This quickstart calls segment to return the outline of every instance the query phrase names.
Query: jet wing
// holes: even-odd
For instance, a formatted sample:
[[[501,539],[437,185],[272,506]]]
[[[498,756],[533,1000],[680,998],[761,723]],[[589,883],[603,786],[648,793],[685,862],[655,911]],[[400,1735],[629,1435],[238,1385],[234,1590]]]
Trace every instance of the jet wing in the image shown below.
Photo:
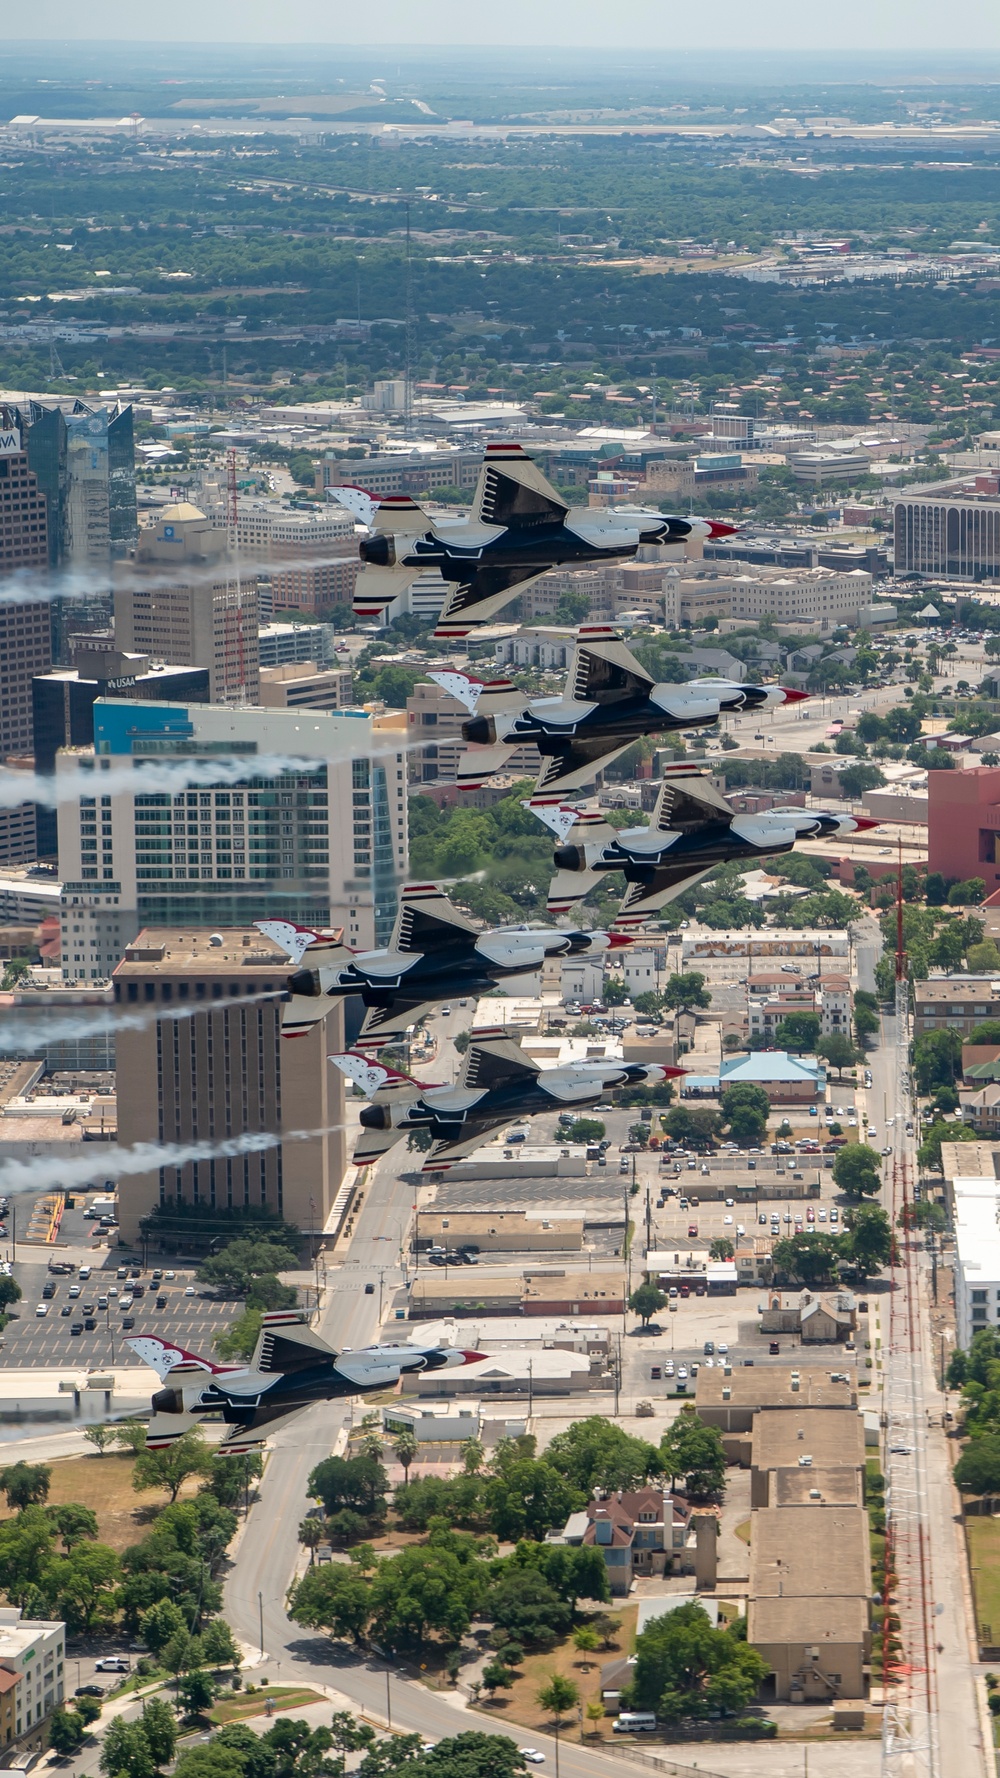
[[[236,1455],[257,1449],[272,1435],[291,1423],[309,1404],[300,1404],[292,1408],[276,1403],[245,1410],[247,1417],[238,1424],[232,1425],[215,1452],[218,1456]]]
[[[479,1148],[489,1135],[509,1121],[509,1113],[501,1116],[479,1118],[472,1124],[467,1118],[462,1126],[462,1135],[453,1140],[445,1139],[435,1142],[421,1169],[423,1173],[446,1170],[455,1162],[466,1157]]]
[[[567,684],[570,697],[575,701],[596,702],[604,706],[648,696],[654,681],[627,648],[615,631],[609,628],[594,626],[580,629]]]
[[[606,734],[602,737],[570,738],[546,741],[546,750],[533,794],[568,791],[581,788],[593,780],[597,772],[627,750],[632,740],[618,741],[613,734]]]
[[[713,787],[705,774],[697,768],[672,767],[664,778],[651,821],[653,830],[665,833],[723,819],[730,822],[734,811],[723,795]]]
[[[629,883],[611,930],[619,931],[643,924],[645,919],[709,874],[712,865],[699,868],[690,860],[687,865],[680,863],[656,867],[639,882]]]
[[[355,1047],[362,1050],[375,1049],[404,1037],[407,1028],[434,1010],[439,1002],[394,999],[390,1007],[377,1007],[368,1009],[359,1034],[355,1041]]]
[[[337,1005],[344,1003],[336,997],[323,995],[315,996],[293,994],[281,1006],[281,1034],[284,1039],[306,1034]]]
[[[498,566],[492,565],[470,566],[468,578],[457,583],[451,582],[434,634],[436,640],[452,640],[464,638],[474,628],[487,622],[516,596],[519,590],[540,577],[548,569],[520,566]]]
[[[427,954],[442,949],[451,949],[464,941],[472,949],[478,936],[478,929],[456,909],[446,894],[435,884],[407,884],[402,891],[394,931],[388,948],[392,951]]]

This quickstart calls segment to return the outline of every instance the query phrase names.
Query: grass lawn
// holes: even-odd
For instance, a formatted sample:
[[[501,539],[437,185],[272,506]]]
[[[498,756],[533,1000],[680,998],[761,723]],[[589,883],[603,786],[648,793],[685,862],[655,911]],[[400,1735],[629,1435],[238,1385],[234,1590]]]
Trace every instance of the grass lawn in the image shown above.
[[[591,1745],[610,1737],[612,1717],[592,1726],[586,1719],[586,1705],[600,1699],[600,1679],[602,1665],[633,1650],[639,1605],[613,1602],[606,1609],[622,1622],[612,1648],[589,1655],[578,1653],[569,1637],[548,1653],[528,1655],[511,1690],[497,1693],[495,1704],[488,1703],[484,1692],[479,1707],[500,1727],[505,1720],[538,1732],[551,1732],[551,1718],[537,1703],[536,1694],[556,1672],[578,1686],[584,1716],[582,1736],[576,1706],[563,1718],[561,1739]]]
[[[982,1636],[985,1627],[989,1627],[989,1636],[983,1636],[984,1640],[994,1641],[1000,1633],[1000,1520],[987,1516],[969,1515],[965,1522],[971,1576],[975,1598],[977,1623]]]
[[[244,1691],[217,1704],[208,1715],[213,1723],[221,1725],[265,1713],[268,1701],[274,1705],[274,1715],[325,1701],[322,1695],[305,1686],[295,1687],[268,1686],[249,1693]]]
[[[734,1534],[749,1546],[751,1539],[751,1534],[752,1520],[748,1519],[733,1528]]]
[[[93,1509],[97,1516],[99,1539],[119,1551],[138,1541],[147,1533],[151,1519],[168,1503],[168,1491],[155,1489],[135,1491],[132,1486],[133,1457],[129,1454],[69,1456],[52,1462],[48,1503],[54,1505],[77,1503]],[[184,1484],[179,1498],[189,1497],[197,1492],[201,1478],[194,1477]],[[13,1516],[0,1496],[0,1521]]]

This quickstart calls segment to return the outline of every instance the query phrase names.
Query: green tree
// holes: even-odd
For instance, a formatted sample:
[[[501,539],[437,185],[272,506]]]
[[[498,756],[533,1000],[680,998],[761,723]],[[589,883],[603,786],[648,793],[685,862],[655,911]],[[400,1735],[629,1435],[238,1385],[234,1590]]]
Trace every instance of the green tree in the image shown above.
[[[172,1600],[163,1598],[150,1607],[141,1617],[141,1633],[144,1641],[153,1654],[158,1654],[173,1638],[188,1629],[184,1614]]]
[[[736,1105],[729,1118],[729,1130],[731,1139],[743,1148],[753,1148],[762,1146],[767,1132],[767,1116],[750,1105]]]
[[[138,1492],[154,1488],[165,1489],[169,1494],[171,1503],[175,1502],[185,1481],[193,1476],[205,1474],[211,1462],[211,1455],[200,1432],[193,1430],[185,1433],[168,1448],[161,1451],[143,1451],[137,1456],[133,1470],[133,1486]]]
[[[919,1035],[913,1043],[913,1065],[915,1082],[921,1094],[930,1094],[942,1086],[952,1086],[961,1073],[962,1033],[950,1027]],[[969,1042],[976,1041],[974,1032]],[[1000,1022],[996,1026],[1000,1032]]]
[[[890,1263],[892,1248],[892,1232],[889,1216],[878,1205],[862,1204],[848,1210],[845,1217],[846,1235],[842,1248],[845,1257],[853,1263],[859,1276],[865,1278]]]
[[[103,1456],[106,1450],[116,1442],[116,1428],[109,1425],[97,1425],[84,1428],[84,1438],[96,1448],[98,1455]]]
[[[733,1243],[730,1239],[723,1237],[716,1237],[710,1242],[709,1255],[710,1259],[717,1262],[729,1261],[735,1257],[735,1248]]]
[[[209,1709],[214,1701],[218,1690],[216,1682],[212,1675],[203,1669],[195,1668],[185,1674],[180,1680],[178,1686],[178,1695],[185,1708],[186,1715],[194,1716]]]
[[[820,1021],[818,1015],[805,1012],[792,1012],[781,1020],[775,1031],[775,1042],[778,1048],[798,1054],[815,1051],[820,1034]]]
[[[757,1694],[768,1671],[768,1662],[730,1629],[714,1629],[703,1606],[691,1602],[654,1620],[636,1640],[636,1661],[633,1679],[621,1696],[624,1707],[652,1710],[667,1723],[703,1720],[719,1709],[740,1714]]]
[[[96,1540],[98,1533],[98,1521],[93,1509],[74,1503],[46,1506],[46,1515],[60,1536],[64,1551],[68,1553],[76,1544],[86,1539]]]
[[[382,1462],[373,1457],[363,1455],[349,1458],[329,1457],[315,1467],[308,1478],[307,1492],[310,1497],[321,1502],[327,1515],[331,1515],[345,1508],[368,1518],[381,1518],[385,1516],[388,1481]]]
[[[157,1768],[161,1768],[172,1761],[176,1752],[177,1730],[174,1715],[165,1699],[150,1696],[144,1701],[140,1720],[152,1757]]]
[[[797,1278],[810,1287],[829,1280],[835,1275],[836,1263],[841,1251],[840,1237],[824,1232],[799,1233],[775,1242],[772,1252],[772,1262],[777,1271],[789,1277]]]
[[[599,1143],[606,1133],[606,1125],[598,1119],[586,1118],[578,1118],[567,1128],[566,1139],[573,1144],[584,1144],[588,1145]]]
[[[701,1149],[710,1147],[721,1132],[723,1125],[722,1115],[708,1108],[693,1108],[683,1104],[671,1108],[661,1119],[662,1127],[670,1138],[686,1146]]]
[[[310,1553],[310,1567],[312,1567],[315,1559],[315,1550],[324,1538],[323,1526],[320,1520],[314,1516],[308,1516],[299,1523],[298,1540]]]
[[[43,1464],[29,1464],[21,1461],[0,1470],[0,1489],[6,1496],[9,1508],[16,1510],[44,1502],[48,1496],[51,1474],[50,1466]]]
[[[880,1156],[871,1148],[864,1143],[849,1143],[839,1151],[834,1161],[833,1174],[834,1181],[838,1188],[854,1201],[858,1201],[865,1196],[874,1196],[881,1188]]]
[[[653,1316],[666,1305],[667,1297],[655,1284],[647,1281],[636,1288],[629,1297],[629,1308],[640,1317],[643,1328],[647,1327]]]
[[[816,1053],[837,1071],[838,1077],[842,1077],[844,1068],[854,1065],[860,1058],[858,1052],[843,1032],[833,1032],[820,1039],[816,1047]]]
[[[524,1458],[510,1464],[486,1481],[485,1500],[491,1531],[501,1541],[515,1541],[523,1537],[542,1539],[549,1530],[565,1524],[568,1515],[581,1504],[577,1492],[549,1461]]]
[[[223,1618],[215,1618],[205,1625],[201,1638],[203,1658],[207,1664],[214,1667],[224,1666],[236,1668],[241,1664],[238,1647],[229,1624]]]
[[[402,1431],[395,1438],[393,1444],[394,1455],[404,1470],[404,1485],[409,1479],[409,1471],[412,1464],[419,1455],[419,1444],[411,1431]]]
[[[1000,1431],[972,1439],[966,1445],[954,1468],[954,1480],[960,1489],[978,1495],[1000,1493]]]
[[[513,1686],[516,1674],[499,1659],[494,1659],[484,1667],[482,1675],[482,1682],[485,1689],[493,1696],[497,1689],[509,1689]]]
[[[93,1634],[98,1628],[110,1625],[118,1612],[117,1588],[120,1576],[120,1562],[117,1552],[109,1546],[98,1542],[80,1542],[65,1556],[52,1562],[46,1571],[45,1585],[55,1607],[71,1634]]]
[[[531,1569],[513,1568],[504,1572],[489,1593],[484,1609],[497,1629],[505,1631],[519,1643],[544,1649],[553,1647],[557,1639],[568,1631],[572,1616],[572,1609],[540,1572]]]
[[[971,1045],[991,1045],[1000,1044],[1000,1020],[993,1019],[984,1021],[975,1027],[966,1041]]]
[[[721,1094],[720,1103],[722,1115],[725,1121],[730,1122],[735,1112],[742,1107],[748,1109],[759,1115],[766,1122],[770,1112],[770,1103],[767,1093],[762,1087],[750,1082],[738,1082],[726,1087]]]
[[[140,1720],[131,1722],[116,1718],[110,1722],[104,1734],[100,1758],[100,1768],[107,1778],[154,1778],[156,1763]]]
[[[392,1558],[379,1563],[371,1579],[372,1629],[381,1645],[394,1650],[404,1646],[417,1648],[434,1633],[455,1644],[466,1634],[482,1601],[486,1580],[475,1552],[475,1541],[465,1533],[434,1529],[426,1546],[411,1545]]]
[[[600,1637],[593,1625],[588,1623],[580,1625],[574,1630],[572,1640],[577,1651],[585,1655],[596,1652],[600,1645]]]
[[[48,1729],[49,1743],[55,1752],[63,1756],[73,1755],[82,1744],[85,1737],[85,1726],[81,1716],[75,1709],[69,1709],[61,1704],[56,1706],[49,1720]]]
[[[690,971],[671,975],[667,980],[662,997],[664,1005],[675,1010],[692,1011],[698,1009],[708,1009],[711,1005],[711,994],[705,990],[705,975],[697,971]]]
[[[256,1279],[271,1277],[281,1271],[294,1270],[298,1265],[297,1255],[288,1248],[268,1240],[238,1239],[229,1243],[222,1251],[203,1262],[196,1274],[198,1281],[209,1285],[231,1296],[248,1296]]]
[[[597,1487],[607,1491],[640,1488],[650,1477],[659,1473],[657,1449],[647,1441],[630,1434],[603,1416],[594,1415],[574,1423],[551,1440],[545,1454],[546,1461],[558,1469],[571,1485],[588,1498]]]
[[[263,1308],[247,1307],[242,1313],[213,1337],[213,1347],[224,1361],[239,1359],[249,1362],[256,1347],[262,1324]]]
[[[577,1685],[560,1674],[553,1674],[536,1694],[538,1704],[555,1718],[559,1718],[576,1706],[579,1701],[579,1689]]]
[[[880,1021],[878,1013],[866,1005],[858,1005],[856,1000],[854,1011],[854,1023],[855,1031],[859,1044],[864,1045],[869,1038],[873,1037],[878,1033],[880,1026]]]
[[[332,1563],[308,1570],[292,1588],[289,1598],[289,1615],[294,1622],[306,1628],[319,1629],[338,1639],[362,1640],[372,1611],[370,1582],[353,1566]]]
[[[682,1477],[687,1494],[697,1498],[720,1495],[725,1487],[726,1459],[721,1437],[717,1429],[701,1422],[692,1410],[684,1410],[673,1422],[660,1443],[660,1466],[663,1473],[673,1478]]]

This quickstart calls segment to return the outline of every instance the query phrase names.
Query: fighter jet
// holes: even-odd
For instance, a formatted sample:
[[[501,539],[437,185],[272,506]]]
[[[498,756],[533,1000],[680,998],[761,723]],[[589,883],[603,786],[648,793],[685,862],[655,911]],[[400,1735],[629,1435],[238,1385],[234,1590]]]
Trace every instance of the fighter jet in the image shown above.
[[[649,826],[616,831],[598,811],[586,811],[553,801],[532,800],[528,805],[556,834],[559,841],[554,853],[556,872],[548,892],[548,911],[564,915],[580,903],[606,872],[622,871],[629,887],[613,926],[628,932],[725,861],[754,859],[791,850],[798,839],[845,835],[879,826],[875,819],[787,806],[755,814],[738,814],[697,768],[677,765],[665,776]]]
[[[257,928],[284,949],[299,966],[287,981],[291,999],[283,1005],[282,1036],[291,1037],[306,1033],[343,996],[360,995],[367,1010],[356,1047],[376,1049],[404,1035],[406,1028],[443,1001],[494,993],[500,983],[529,992],[525,979],[538,973],[547,957],[596,956],[630,941],[622,935],[609,936],[606,932],[528,928],[477,929],[435,884],[412,884],[404,887],[390,944],[385,950],[355,953],[334,933],[324,934],[279,918],[256,921]]]
[[[316,1403],[392,1387],[402,1374],[460,1367],[482,1361],[485,1353],[418,1342],[334,1350],[313,1331],[296,1311],[266,1312],[250,1365],[217,1364],[152,1334],[128,1337],[127,1344],[158,1373],[163,1387],[151,1398],[152,1415],[147,1428],[146,1449],[165,1450],[204,1419],[221,1417],[228,1429],[218,1449],[219,1455],[239,1454],[256,1448],[304,1409]]]
[[[683,1069],[660,1065],[627,1063],[613,1060],[590,1060],[544,1069],[522,1052],[519,1042],[499,1028],[474,1032],[455,1085],[426,1085],[355,1052],[331,1055],[329,1060],[364,1092],[371,1102],[360,1112],[361,1132],[353,1157],[355,1166],[376,1160],[404,1136],[419,1131],[429,1131],[434,1143],[421,1171],[428,1173],[441,1172],[479,1147],[491,1132],[513,1119],[570,1108],[575,1110],[598,1103],[604,1094],[622,1085],[655,1085],[684,1074]]]
[[[533,743],[543,757],[535,792],[568,791],[592,782],[596,772],[609,764],[638,738],[715,722],[722,713],[775,707],[807,698],[809,693],[776,685],[762,686],[711,679],[680,684],[656,683],[611,627],[585,625],[578,630],[575,649],[562,696],[529,700],[506,678],[482,681],[455,671],[433,671],[428,676],[470,709],[472,719],[462,724],[462,738],[472,745],[458,758],[457,781],[462,787],[478,789],[492,774],[506,770],[511,749]]]
[[[633,558],[642,544],[665,544],[731,534],[737,527],[712,519],[672,516],[636,508],[625,511],[569,506],[521,446],[515,443],[488,444],[468,520],[431,519],[408,494],[379,500],[372,519],[372,534],[358,546],[363,568],[356,581],[353,610],[358,617],[378,618],[425,572],[436,569],[449,587],[434,636],[440,639],[459,639],[490,619],[530,583],[552,567]]]

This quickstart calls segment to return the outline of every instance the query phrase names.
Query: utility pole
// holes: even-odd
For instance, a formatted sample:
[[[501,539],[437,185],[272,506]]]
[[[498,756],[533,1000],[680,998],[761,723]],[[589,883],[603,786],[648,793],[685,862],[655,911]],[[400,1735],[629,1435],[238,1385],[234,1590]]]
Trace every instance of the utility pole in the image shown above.
[[[260,1657],[262,1661],[265,1657],[263,1617],[263,1604],[262,1591],[258,1590],[260,1636]]]

